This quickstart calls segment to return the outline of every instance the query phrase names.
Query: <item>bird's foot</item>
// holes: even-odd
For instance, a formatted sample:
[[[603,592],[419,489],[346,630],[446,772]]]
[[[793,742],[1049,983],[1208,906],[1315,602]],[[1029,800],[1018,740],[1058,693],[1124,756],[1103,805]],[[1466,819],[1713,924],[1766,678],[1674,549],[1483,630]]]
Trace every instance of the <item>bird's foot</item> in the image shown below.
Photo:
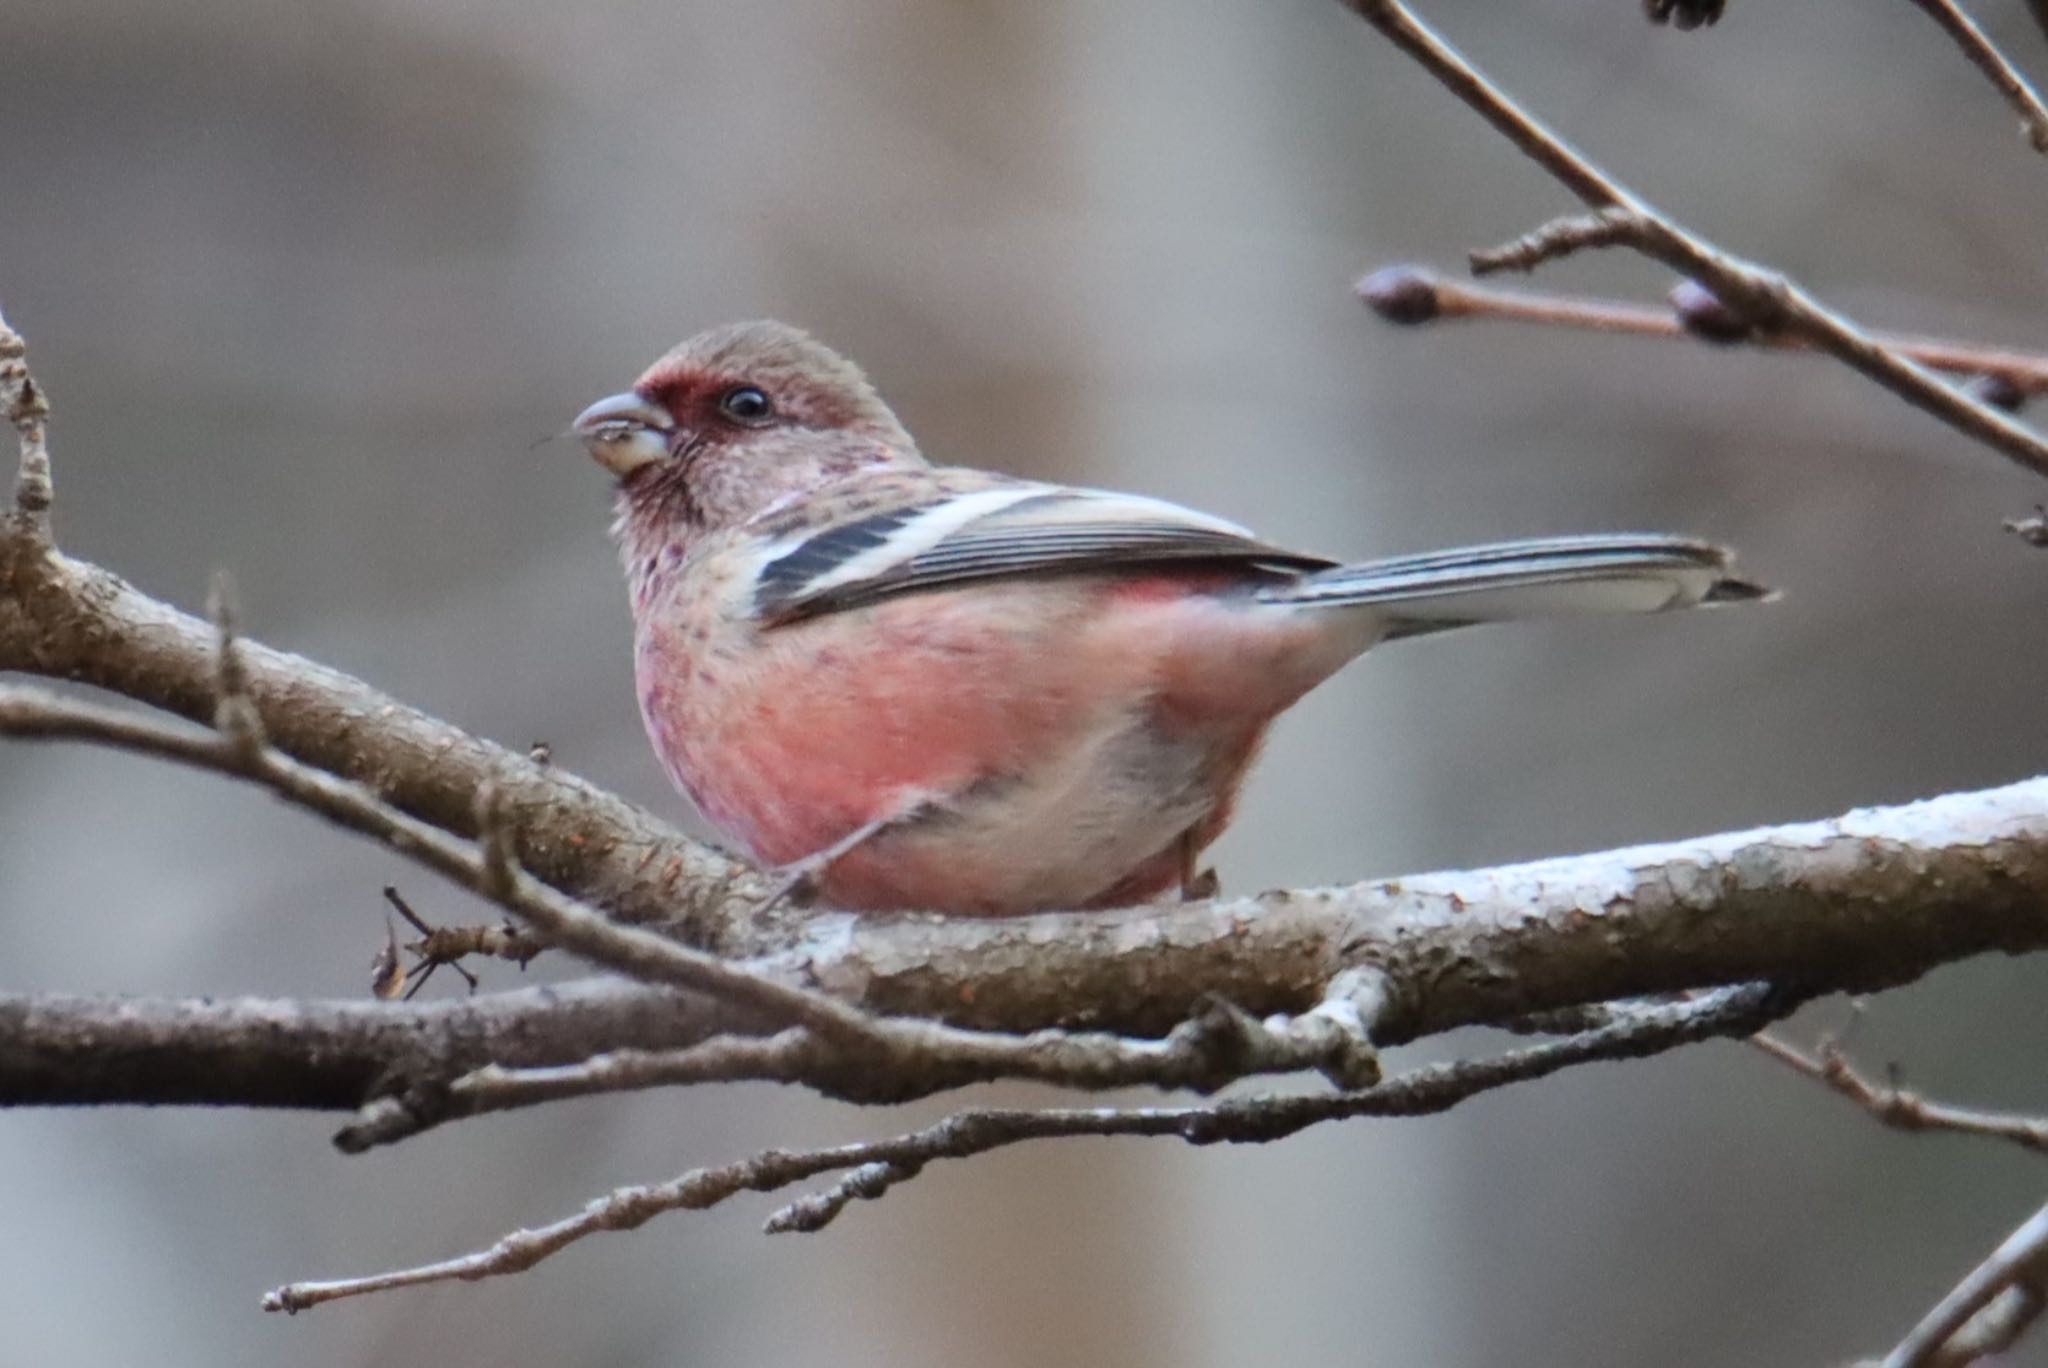
[[[759,909],[765,912],[787,903],[796,906],[806,906],[818,895],[823,878],[833,863],[883,832],[912,823],[929,813],[936,804],[929,794],[913,790],[903,795],[891,812],[868,822],[811,854],[767,870],[777,881]]]

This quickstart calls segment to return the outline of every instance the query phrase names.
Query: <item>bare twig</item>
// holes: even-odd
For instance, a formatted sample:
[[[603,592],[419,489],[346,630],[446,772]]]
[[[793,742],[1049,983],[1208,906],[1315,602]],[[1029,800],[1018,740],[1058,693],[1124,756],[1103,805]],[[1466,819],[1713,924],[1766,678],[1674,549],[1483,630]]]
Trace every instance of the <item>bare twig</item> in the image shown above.
[[[2048,476],[2048,442],[1998,409],[1947,384],[1916,361],[1895,352],[1779,274],[1740,259],[1687,230],[1602,171],[1527,112],[1465,60],[1398,0],[1344,0],[1345,6],[1365,20],[1594,211],[1613,211],[1604,240],[1625,244],[1704,285],[1752,325],[1797,335],[1910,403],[2036,473]],[[1562,227],[1538,230],[1530,239],[1550,232],[1570,233]]]
[[[1932,1101],[1896,1085],[1879,1085],[1857,1071],[1849,1061],[1838,1038],[1824,1038],[1812,1055],[1767,1033],[1756,1036],[1752,1043],[1766,1054],[1802,1074],[1821,1082],[1866,1110],[1884,1125],[1907,1131],[1947,1131],[2006,1140],[2036,1152],[2048,1152],[2048,1118],[1966,1109]]]
[[[1165,1108],[980,1109],[960,1112],[926,1128],[888,1139],[799,1152],[769,1151],[729,1165],[697,1169],[662,1184],[621,1189],[561,1222],[508,1235],[489,1248],[443,1262],[359,1278],[288,1284],[265,1295],[264,1309],[295,1312],[344,1297],[450,1280],[473,1280],[520,1272],[592,1233],[631,1229],[666,1211],[707,1208],[743,1191],[774,1191],[825,1173],[855,1170],[855,1178],[777,1213],[774,1229],[815,1231],[857,1197],[878,1195],[937,1159],[966,1157],[1029,1140],[1081,1135],[1177,1137],[1194,1144],[1268,1142],[1322,1122],[1360,1116],[1410,1116],[1441,1112],[1482,1091],[1540,1077],[1588,1060],[1633,1057],[1716,1036],[1746,1035],[1791,1010],[1802,995],[1758,985],[1724,989],[1681,1004],[1648,1006],[1603,1029],[1486,1059],[1422,1068],[1365,1090],[1333,1094],[1247,1097],[1205,1106]]]
[[[916,1177],[922,1170],[922,1162],[873,1162],[856,1167],[823,1191],[788,1203],[774,1212],[763,1225],[765,1233],[817,1233],[828,1225],[854,1200],[878,1200],[892,1187]]]
[[[1585,249],[1632,244],[1640,235],[1643,229],[1633,210],[1610,206],[1587,214],[1558,218],[1517,239],[1492,249],[1476,249],[1467,254],[1471,271],[1480,276],[1508,270],[1531,272],[1539,265]]]
[[[866,1041],[871,1022],[864,1013],[830,997],[744,970],[646,931],[607,923],[603,917],[515,869],[492,869],[493,861],[466,842],[394,809],[361,786],[295,761],[264,743],[255,705],[244,693],[222,692],[218,713],[232,731],[200,733],[26,686],[0,686],[0,733],[90,740],[245,779],[333,822],[373,838],[464,887],[490,897],[538,929],[551,942],[640,980],[700,991],[743,1008],[815,1030],[829,1040]],[[223,610],[219,678],[224,689],[231,690],[242,680],[236,645]]]
[[[2041,97],[2000,52],[1978,25],[1951,0],[1912,0],[1942,28],[2007,101],[2020,119],[2021,129],[2035,150],[2048,155],[2048,106],[2044,106]]]
[[[2048,1305],[2048,1205],[2027,1220],[1929,1312],[1882,1362],[1882,1368],[1929,1368],[1965,1364],[2009,1347]]]
[[[403,1140],[448,1120],[600,1093],[718,1081],[816,1082],[831,1065],[828,1054],[809,1033],[792,1027],[765,1038],[724,1035],[667,1051],[626,1048],[610,1050],[573,1062],[522,1068],[485,1065],[460,1077],[430,1098],[397,1095],[377,1098],[362,1107],[355,1120],[336,1133],[335,1144],[347,1154]]]
[[[855,1054],[831,1047],[804,1031],[785,1031],[764,1039],[715,1039],[673,1051],[621,1050],[572,1064],[518,1070],[488,1065],[454,1081],[427,1109],[379,1098],[336,1138],[350,1152],[410,1137],[444,1121],[582,1096],[715,1081],[823,1082],[842,1096],[861,1077],[868,1095],[893,1100],[1002,1076],[1098,1090],[1144,1085],[1211,1091],[1246,1076],[1316,1068],[1342,1088],[1366,1088],[1378,1079],[1378,1061],[1368,1039],[1381,1002],[1378,975],[1371,971],[1347,971],[1321,1006],[1299,1016],[1256,1021],[1219,999],[1211,999],[1159,1042],[1054,1030],[994,1039],[963,1032],[920,1032],[928,1041]]]
[[[1500,289],[1463,283],[1414,266],[1392,266],[1362,278],[1355,287],[1360,298],[1388,321],[1405,324],[1463,319],[1508,321],[1679,340],[1738,342],[1776,350],[1813,351],[1811,339],[1781,331],[1761,331],[1738,320],[1726,320],[1713,297],[1681,285],[1668,309],[1610,299]],[[1933,369],[1961,376],[1996,376],[2026,397],[2048,392],[2048,354],[1893,332],[1873,332],[1872,341]]]
[[[45,443],[45,429],[49,411],[47,398],[26,366],[26,344],[20,335],[0,316],[0,408],[18,436],[19,461],[14,484],[12,510],[0,526],[0,539],[17,539],[33,550],[46,550],[50,543],[50,513],[53,501],[51,469]]]
[[[522,969],[547,948],[542,940],[508,921],[497,925],[434,926],[423,919],[392,885],[382,889],[384,900],[421,936],[402,947],[416,958],[414,965],[400,973],[395,967],[397,944],[394,936],[388,940],[392,965],[382,973],[396,978],[396,987],[385,996],[396,996],[401,991],[407,999],[417,994],[440,967],[447,966],[463,977],[473,993],[480,986],[477,978],[461,962],[471,956],[506,960]]]

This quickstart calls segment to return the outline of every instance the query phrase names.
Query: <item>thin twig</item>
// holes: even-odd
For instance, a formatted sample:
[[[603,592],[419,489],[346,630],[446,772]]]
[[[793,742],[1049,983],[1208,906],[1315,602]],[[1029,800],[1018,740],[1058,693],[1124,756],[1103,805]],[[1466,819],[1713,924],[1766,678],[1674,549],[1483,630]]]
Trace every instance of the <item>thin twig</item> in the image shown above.
[[[44,436],[49,412],[47,398],[27,367],[25,340],[0,315],[0,408],[18,436],[19,460],[13,490],[13,508],[5,521],[0,523],[0,535],[19,540],[34,550],[47,549],[51,541],[50,514],[53,501],[52,474]]]
[[[1414,266],[1391,266],[1362,278],[1354,288],[1361,299],[1388,321],[1405,324],[1468,319],[1513,322],[1677,340],[1736,342],[1781,351],[1814,351],[1812,339],[1779,331],[1763,331],[1737,323],[1732,329],[1715,318],[1712,305],[1690,290],[1665,308],[1619,300],[1505,289],[1469,284]],[[1961,376],[1994,376],[2026,396],[2048,393],[2048,354],[1893,332],[1872,332],[1872,341],[1931,368]]]
[[[1611,237],[1701,283],[1751,323],[1802,337],[1901,398],[2036,473],[2048,476],[2048,441],[1994,407],[1956,389],[1917,362],[1886,347],[1783,276],[1731,255],[1676,223],[1602,171],[1514,102],[1397,0],[1344,0],[1345,5],[1420,65],[1591,209],[1615,211],[1611,219],[1632,225]]]
[[[1637,1057],[1712,1037],[1749,1034],[1792,1010],[1804,994],[1755,984],[1715,991],[1683,1003],[1645,1006],[1602,1029],[1486,1059],[1421,1068],[1366,1090],[1324,1095],[1261,1095],[1190,1108],[980,1109],[959,1112],[929,1127],[887,1139],[798,1152],[770,1151],[728,1165],[696,1169],[662,1184],[621,1189],[559,1222],[507,1235],[486,1249],[442,1262],[358,1278],[288,1284],[265,1295],[264,1309],[295,1312],[329,1301],[402,1287],[454,1280],[474,1280],[523,1271],[580,1239],[602,1231],[629,1230],[666,1211],[707,1208],[743,1191],[774,1191],[822,1174],[868,1168],[856,1191],[834,1189],[778,1213],[776,1229],[818,1230],[855,1197],[877,1195],[934,1160],[967,1157],[1028,1140],[1073,1136],[1175,1136],[1194,1144],[1270,1142],[1326,1121],[1365,1116],[1409,1116],[1439,1113],[1480,1092],[1541,1077],[1590,1060]]]
[[[468,957],[498,958],[515,964],[522,970],[546,949],[545,942],[507,920],[497,925],[478,924],[441,927],[428,923],[391,885],[381,889],[385,902],[421,935],[401,947],[415,957],[415,964],[400,972],[396,965],[398,946],[394,933],[387,936],[387,950],[378,954],[378,980],[394,983],[389,992],[379,995],[414,997],[440,968],[446,965],[464,978],[472,993],[479,988],[479,980],[461,962]]]
[[[834,998],[747,972],[643,930],[607,923],[602,916],[518,871],[500,887],[477,848],[387,805],[367,789],[291,759],[263,742],[253,704],[243,695],[224,695],[220,711],[224,719],[238,719],[236,732],[199,732],[28,686],[0,685],[0,733],[29,737],[82,739],[151,755],[257,783],[339,825],[371,837],[466,888],[487,895],[535,927],[552,943],[644,981],[691,989],[814,1030],[830,1040],[867,1040],[871,1018]],[[223,633],[223,661],[234,660],[233,638]],[[236,678],[234,666],[223,664],[222,679]]]
[[[1879,1085],[1855,1070],[1837,1039],[1824,1039],[1813,1055],[1767,1033],[1756,1036],[1752,1043],[1770,1057],[1823,1084],[1863,1108],[1884,1125],[1906,1131],[1944,1131],[2002,1139],[2037,1152],[2048,1153],[2048,1118],[1967,1109],[1935,1102],[1895,1085]]]
[[[1979,26],[1951,0],[1912,0],[1942,28],[2007,101],[2018,116],[2023,134],[2037,151],[2048,155],[2048,106],[2044,106],[2041,97],[2001,53]]]
[[[2010,1346],[2048,1304],[2048,1206],[2044,1206],[2028,1219],[1930,1311],[1883,1361],[1882,1368],[1925,1368],[1961,1364]]]
[[[1321,1006],[1297,1017],[1257,1022],[1214,998],[1161,1042],[1124,1041],[1099,1064],[1088,1063],[1094,1051],[1087,1034],[1048,1031],[1006,1040],[1001,1054],[970,1061],[942,1050],[927,1061],[926,1091],[939,1091],[962,1064],[974,1070],[962,1082],[1012,1076],[1103,1090],[1131,1085],[1192,1086],[1204,1090],[1262,1070],[1260,1063],[1286,1064],[1286,1057],[1271,1054],[1270,1035],[1294,1039],[1310,1058],[1348,1061],[1344,1071],[1323,1070],[1341,1087],[1360,1089],[1377,1081],[1377,1056],[1351,1052],[1366,1039],[1383,1006],[1384,981],[1376,971],[1348,970],[1336,976]],[[815,1082],[839,1078],[853,1063],[803,1031],[785,1031],[766,1038],[716,1039],[673,1051],[620,1050],[574,1064],[522,1069],[486,1066],[457,1079],[424,1110],[379,1098],[337,1136],[337,1143],[350,1152],[403,1139],[444,1121],[590,1095],[717,1081]]]
[[[1540,265],[1586,249],[1632,244],[1642,232],[1635,210],[1609,206],[1585,215],[1560,217],[1523,236],[1495,248],[1471,250],[1467,257],[1472,274],[1481,276],[1508,270],[1530,272]]]

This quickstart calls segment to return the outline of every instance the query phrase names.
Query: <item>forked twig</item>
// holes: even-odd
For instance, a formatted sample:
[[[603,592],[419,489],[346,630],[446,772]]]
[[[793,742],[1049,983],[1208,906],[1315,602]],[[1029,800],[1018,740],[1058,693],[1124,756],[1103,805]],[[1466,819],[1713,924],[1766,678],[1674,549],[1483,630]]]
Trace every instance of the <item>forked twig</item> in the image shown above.
[[[591,1234],[635,1228],[663,1212],[706,1208],[744,1191],[775,1191],[826,1173],[853,1171],[825,1192],[787,1206],[770,1219],[772,1231],[819,1230],[857,1198],[878,1196],[937,1159],[968,1157],[1029,1140],[1073,1136],[1178,1137],[1192,1144],[1272,1141],[1325,1121],[1364,1116],[1414,1116],[1444,1111],[1475,1094],[1594,1060],[1636,1057],[1692,1041],[1751,1033],[1795,1008],[1803,994],[1754,984],[1716,990],[1676,1004],[1646,1004],[1617,1014],[1609,1025],[1562,1040],[1483,1059],[1421,1068],[1367,1089],[1332,1094],[1255,1096],[1192,1107],[1124,1108],[981,1109],[959,1112],[933,1125],[888,1139],[796,1152],[772,1150],[726,1165],[696,1169],[659,1185],[624,1188],[551,1225],[510,1233],[488,1248],[437,1263],[356,1278],[292,1283],[265,1294],[264,1309],[294,1312],[334,1300],[403,1287],[518,1273]]]
[[[1405,325],[1461,320],[1514,322],[1644,337],[1746,345],[1773,350],[1815,352],[1811,338],[1782,331],[1759,329],[1734,316],[1714,297],[1687,281],[1671,292],[1666,308],[1612,299],[1498,288],[1447,278],[1420,266],[1400,265],[1378,269],[1356,283],[1358,297],[1387,321]],[[2005,399],[1989,398],[2000,407],[2011,408],[2031,397],[2048,392],[2048,354],[1896,332],[1872,332],[1871,340],[1927,367],[1962,377],[1993,377],[2011,392]]]
[[[1583,245],[1625,245],[1702,284],[1752,326],[1801,338],[1817,350],[1833,356],[1901,398],[2039,475],[2048,475],[2048,441],[1997,408],[1946,383],[1925,366],[1887,346],[1782,275],[1732,255],[1677,223],[1585,158],[1466,61],[1399,0],[1344,0],[1346,7],[1365,20],[1576,196],[1594,215],[1569,215],[1486,256],[1506,263],[1529,264]]]

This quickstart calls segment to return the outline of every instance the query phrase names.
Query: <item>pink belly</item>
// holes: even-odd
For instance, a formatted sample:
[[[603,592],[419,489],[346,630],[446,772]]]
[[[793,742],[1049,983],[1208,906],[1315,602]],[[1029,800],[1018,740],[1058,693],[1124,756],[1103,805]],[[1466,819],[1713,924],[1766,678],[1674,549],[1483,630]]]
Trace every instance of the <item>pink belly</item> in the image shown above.
[[[1311,683],[1275,678],[1268,625],[1246,634],[1187,578],[1018,581],[902,598],[762,632],[743,624],[644,632],[638,653],[642,708],[659,753],[710,821],[768,865],[809,857],[880,816],[915,815],[835,861],[820,882],[824,902],[853,909],[906,908],[997,914],[1152,896],[1178,879],[1178,836],[1193,827],[1202,845],[1219,833],[1232,795],[1270,717]],[[1233,689],[1216,672],[1250,670]]]

